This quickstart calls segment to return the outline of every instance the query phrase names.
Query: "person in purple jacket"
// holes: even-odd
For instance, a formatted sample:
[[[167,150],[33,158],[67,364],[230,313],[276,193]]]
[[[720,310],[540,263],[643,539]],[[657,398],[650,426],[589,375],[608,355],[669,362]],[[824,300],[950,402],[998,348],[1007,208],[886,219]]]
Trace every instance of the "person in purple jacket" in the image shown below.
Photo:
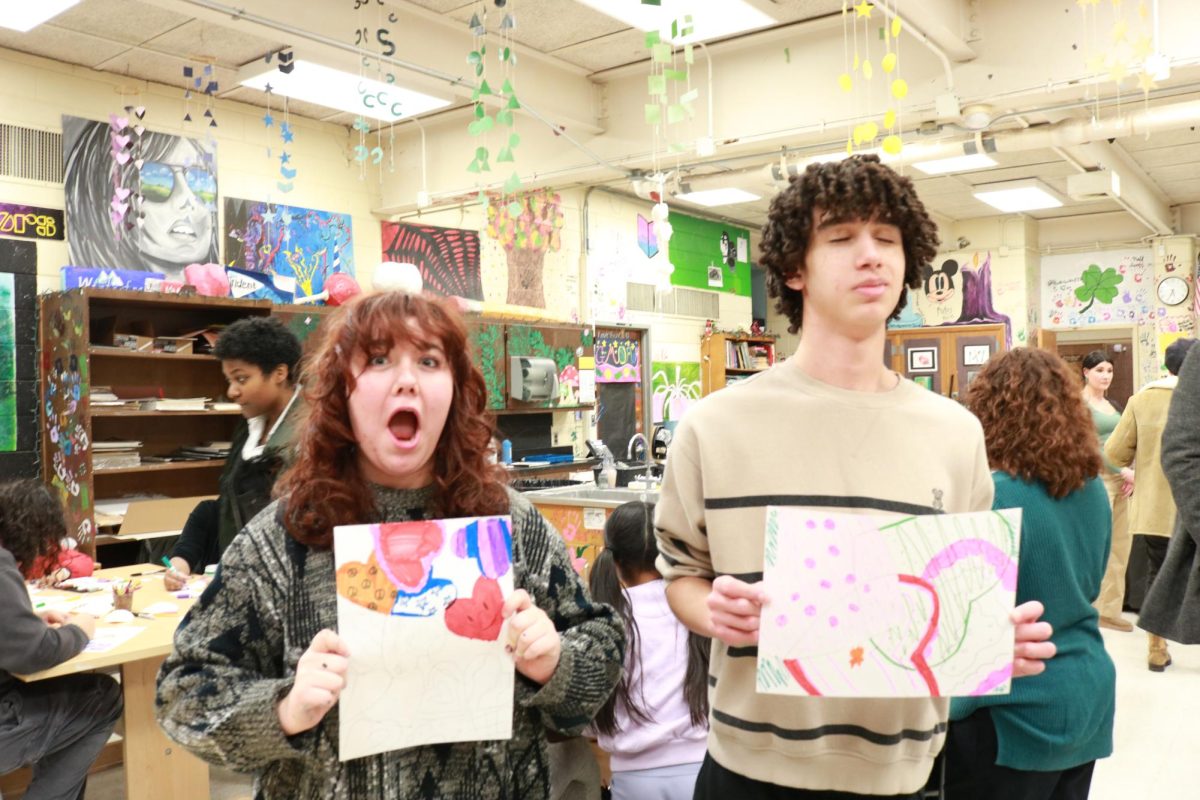
[[[667,605],[665,583],[654,565],[658,555],[653,523],[654,506],[644,502],[628,502],[613,510],[605,525],[604,548],[592,567],[589,582],[594,601],[613,605],[624,621],[629,637],[621,683],[598,713],[593,724],[600,747],[611,755],[612,800],[690,800],[707,745],[709,639],[687,631]]]
[[[119,685],[107,675],[84,673],[25,683],[12,676],[46,670],[77,655],[95,632],[95,618],[82,614],[65,614],[53,610],[35,613],[25,582],[39,560],[53,561],[66,528],[60,504],[39,481],[28,479],[0,484],[0,642],[0,775],[31,764],[33,776],[24,796],[28,800],[82,800],[88,770],[109,737],[124,708]]]

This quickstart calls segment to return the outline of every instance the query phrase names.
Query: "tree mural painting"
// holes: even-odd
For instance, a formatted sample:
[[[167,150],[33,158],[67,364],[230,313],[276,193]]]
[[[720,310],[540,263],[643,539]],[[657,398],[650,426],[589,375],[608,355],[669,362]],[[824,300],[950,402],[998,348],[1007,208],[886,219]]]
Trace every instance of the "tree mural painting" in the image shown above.
[[[504,246],[508,267],[508,289],[506,302],[510,305],[544,308],[543,273],[545,254],[549,251],[558,251],[561,246],[561,232],[564,221],[561,196],[548,190],[524,194],[509,203],[502,197],[493,197],[489,200],[487,234]]]
[[[1101,271],[1099,265],[1093,263],[1089,265],[1081,275],[1082,284],[1075,289],[1075,296],[1081,302],[1088,303],[1078,312],[1082,314],[1089,310],[1097,300],[1105,304],[1111,304],[1117,296],[1118,292],[1117,286],[1124,281],[1124,277],[1111,267]]]

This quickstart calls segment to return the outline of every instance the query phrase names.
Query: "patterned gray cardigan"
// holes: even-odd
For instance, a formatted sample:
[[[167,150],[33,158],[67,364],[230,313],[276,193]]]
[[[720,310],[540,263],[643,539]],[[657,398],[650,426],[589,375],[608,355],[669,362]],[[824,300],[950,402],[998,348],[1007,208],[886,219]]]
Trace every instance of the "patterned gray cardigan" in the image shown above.
[[[278,500],[254,518],[225,551],[215,578],[178,628],[173,649],[158,676],[157,717],[168,736],[204,760],[256,775],[256,798],[285,800],[354,799],[538,800],[550,796],[545,729],[573,735],[582,730],[619,681],[625,640],[623,625],[609,606],[595,603],[572,567],[563,541],[526,499],[512,492],[514,586],[528,590],[535,603],[548,613],[562,637],[562,658],[551,680],[541,687],[517,674],[512,739],[418,747],[342,762],[338,760],[338,710],[335,706],[316,728],[288,738],[281,730],[274,706],[291,687],[298,660],[318,630],[337,627],[334,554],[307,548],[288,535],[278,520]],[[380,522],[422,518],[431,490],[399,490],[374,487]]]

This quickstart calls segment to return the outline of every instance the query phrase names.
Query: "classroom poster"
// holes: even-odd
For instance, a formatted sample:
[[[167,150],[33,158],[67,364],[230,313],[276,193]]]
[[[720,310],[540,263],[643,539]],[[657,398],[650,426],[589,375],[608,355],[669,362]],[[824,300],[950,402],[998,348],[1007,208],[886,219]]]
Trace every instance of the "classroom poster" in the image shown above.
[[[334,532],[339,633],[351,653],[346,687],[340,696],[339,754],[341,761],[426,744],[511,738],[515,671],[512,657],[505,652],[501,606],[513,589],[511,518],[481,517],[335,527]]]
[[[637,383],[641,381],[640,350],[640,339],[615,333],[605,333],[597,332],[595,339],[595,353],[596,379],[598,383]]]
[[[386,261],[415,264],[420,271],[425,291],[442,296],[455,296],[473,300],[483,300],[483,291],[481,278],[480,241],[478,231],[406,223],[386,222],[382,226],[383,253]]]
[[[907,517],[819,512],[802,508],[768,506],[764,544],[764,592],[773,600],[764,612],[760,635],[756,688],[763,693],[842,697],[941,697],[1007,694],[1012,675],[1014,632],[1009,616],[1015,602],[1021,522],[1020,509]]]
[[[0,452],[14,452],[17,446],[16,350],[16,311],[14,274],[0,271]]]
[[[247,272],[269,275],[275,287],[292,286],[295,298],[311,296],[323,292],[326,278],[333,273],[355,274],[351,215],[235,198],[225,198],[226,266]]]
[[[679,421],[690,407],[701,398],[700,366],[699,362],[663,362],[657,361],[652,364],[651,378],[652,396],[652,419],[654,423],[673,421]]]
[[[748,260],[749,230],[724,223],[701,219],[672,211],[668,216],[673,230],[669,245],[669,259],[674,268],[671,277],[672,285],[725,292],[747,297],[751,296],[751,266]]]

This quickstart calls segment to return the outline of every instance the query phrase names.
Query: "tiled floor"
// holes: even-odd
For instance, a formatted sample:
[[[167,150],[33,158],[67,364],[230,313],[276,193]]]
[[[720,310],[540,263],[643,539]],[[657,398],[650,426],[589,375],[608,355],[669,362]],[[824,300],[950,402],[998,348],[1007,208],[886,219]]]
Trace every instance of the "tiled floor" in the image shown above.
[[[1117,705],[1114,756],[1097,763],[1090,800],[1127,800],[1131,798],[1169,800],[1200,797],[1200,773],[1196,766],[1200,743],[1200,645],[1185,647],[1171,644],[1173,663],[1164,673],[1150,673],[1146,667],[1147,643],[1146,634],[1136,629],[1132,634],[1103,630],[1104,639],[1117,669]],[[222,770],[212,769],[212,797],[221,800],[237,800],[251,797],[251,783],[246,777]],[[91,778],[85,800],[120,800],[124,793],[124,771],[116,767]]]

